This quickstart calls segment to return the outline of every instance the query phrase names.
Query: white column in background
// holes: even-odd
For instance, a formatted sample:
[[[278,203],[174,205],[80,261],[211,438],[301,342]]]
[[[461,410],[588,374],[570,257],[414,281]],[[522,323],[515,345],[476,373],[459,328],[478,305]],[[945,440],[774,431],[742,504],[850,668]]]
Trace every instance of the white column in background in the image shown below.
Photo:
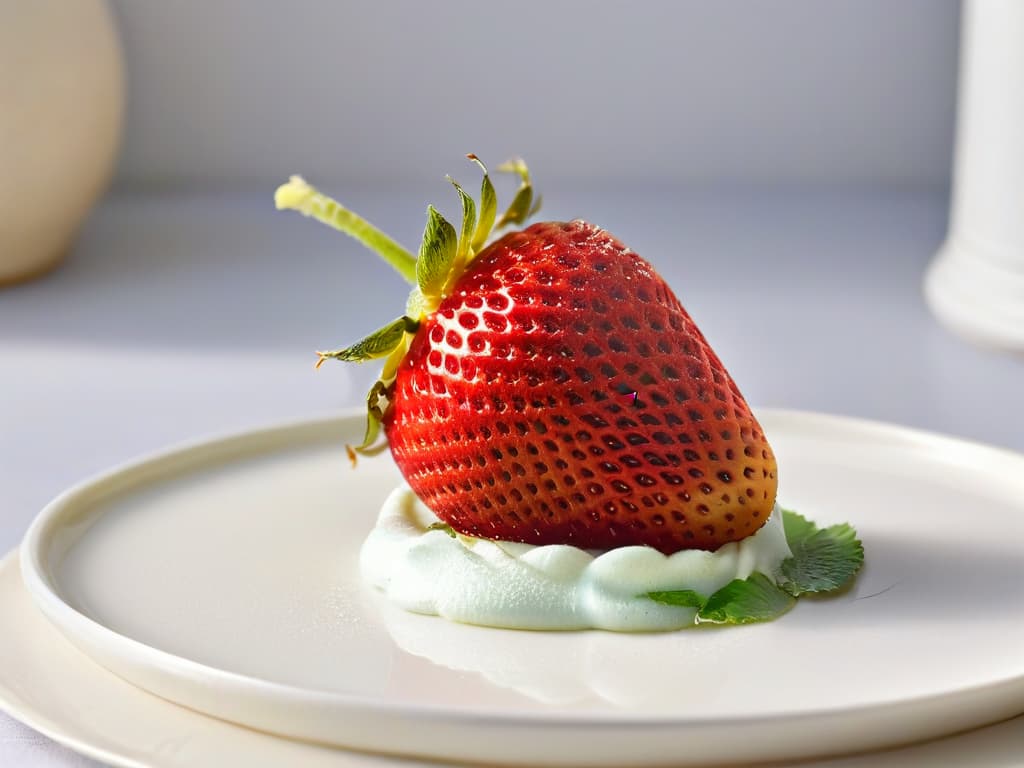
[[[1024,352],[1024,0],[965,0],[963,13],[958,118],[950,230],[948,238],[925,277],[925,294],[933,311],[949,328],[979,343]]]

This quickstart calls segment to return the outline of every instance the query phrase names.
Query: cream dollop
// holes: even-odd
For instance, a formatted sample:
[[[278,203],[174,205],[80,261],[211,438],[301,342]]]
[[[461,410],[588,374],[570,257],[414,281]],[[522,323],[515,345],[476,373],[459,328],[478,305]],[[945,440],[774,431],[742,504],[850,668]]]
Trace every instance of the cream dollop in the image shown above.
[[[791,555],[785,536],[781,514],[777,506],[763,527],[749,538],[725,545],[714,552],[687,549],[667,556],[650,547],[628,546],[602,552],[588,551],[569,545],[532,545],[453,536],[429,526],[441,522],[404,483],[386,498],[376,524],[361,548],[360,565],[363,577],[400,606],[413,612],[438,615],[454,621],[497,627],[546,630],[601,629],[620,631],[647,631],[677,629],[696,624],[695,608],[663,605],[641,596],[647,592],[688,589],[709,596],[734,579],[744,579],[757,570],[772,579],[782,561]]]

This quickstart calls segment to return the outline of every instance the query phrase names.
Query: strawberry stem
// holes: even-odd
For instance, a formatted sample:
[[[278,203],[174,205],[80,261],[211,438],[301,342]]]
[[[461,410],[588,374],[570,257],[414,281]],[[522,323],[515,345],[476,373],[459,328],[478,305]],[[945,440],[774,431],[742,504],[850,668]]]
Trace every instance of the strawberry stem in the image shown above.
[[[416,257],[411,253],[367,221],[310,185],[299,176],[292,176],[289,181],[278,188],[275,193],[275,205],[278,210],[295,210],[304,215],[310,217],[352,237],[377,254],[390,265],[410,284],[416,285]]]

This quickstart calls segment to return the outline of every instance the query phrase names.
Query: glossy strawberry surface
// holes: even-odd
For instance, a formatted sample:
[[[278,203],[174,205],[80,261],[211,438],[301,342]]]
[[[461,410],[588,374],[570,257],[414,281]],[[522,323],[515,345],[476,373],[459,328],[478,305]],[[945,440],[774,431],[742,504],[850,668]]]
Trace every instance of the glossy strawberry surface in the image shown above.
[[[536,544],[562,543],[602,549],[639,543],[669,553],[683,549],[714,549],[752,534],[765,522],[775,502],[778,469],[770,446],[735,383],[671,290],[648,263],[599,227],[576,221],[540,223],[502,237],[477,256],[434,312],[422,322],[397,372],[383,424],[395,460],[413,490],[445,522],[466,535]]]

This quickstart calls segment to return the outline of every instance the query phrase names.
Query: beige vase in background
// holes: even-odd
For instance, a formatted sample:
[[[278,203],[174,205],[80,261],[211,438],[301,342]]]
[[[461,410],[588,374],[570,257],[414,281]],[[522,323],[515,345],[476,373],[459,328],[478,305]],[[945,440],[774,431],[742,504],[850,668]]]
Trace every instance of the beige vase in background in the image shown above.
[[[84,219],[110,179],[117,151],[123,107],[123,83],[121,49],[111,12],[104,0],[0,0],[0,286],[41,274],[58,263],[70,247]]]

